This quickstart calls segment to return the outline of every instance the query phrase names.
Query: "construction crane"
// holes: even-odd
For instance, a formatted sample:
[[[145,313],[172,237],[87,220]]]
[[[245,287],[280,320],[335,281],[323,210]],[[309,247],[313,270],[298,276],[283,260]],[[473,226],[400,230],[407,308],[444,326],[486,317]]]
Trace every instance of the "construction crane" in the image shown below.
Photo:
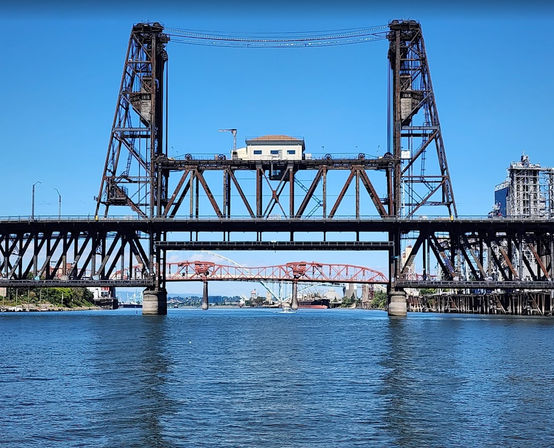
[[[236,150],[236,141],[237,129],[233,128],[229,128],[227,129],[220,129],[217,131],[222,132],[230,132],[233,136],[233,150]]]

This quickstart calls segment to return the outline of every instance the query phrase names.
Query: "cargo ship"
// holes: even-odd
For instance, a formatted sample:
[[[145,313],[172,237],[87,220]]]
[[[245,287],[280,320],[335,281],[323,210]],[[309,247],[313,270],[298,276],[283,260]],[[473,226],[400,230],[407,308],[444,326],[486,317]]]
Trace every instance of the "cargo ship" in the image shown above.
[[[317,298],[319,299],[305,300],[306,301],[300,300],[299,303],[299,308],[308,309],[328,309],[329,307],[330,301],[331,300],[327,299]]]

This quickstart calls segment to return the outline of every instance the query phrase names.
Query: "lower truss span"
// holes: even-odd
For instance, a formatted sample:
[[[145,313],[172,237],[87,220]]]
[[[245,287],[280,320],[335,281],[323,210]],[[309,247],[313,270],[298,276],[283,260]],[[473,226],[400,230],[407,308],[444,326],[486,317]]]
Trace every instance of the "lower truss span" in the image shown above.
[[[214,242],[186,241],[163,241],[156,244],[157,248],[165,250],[274,250],[343,250],[353,251],[372,250],[388,250],[392,248],[392,243],[388,241],[354,241],[348,242],[338,241],[334,242],[314,241],[239,241],[232,242],[230,241]]]
[[[493,290],[497,289],[510,290],[554,290],[554,281],[498,281],[470,281],[458,280],[454,281],[444,280],[407,281],[399,280],[395,284],[400,288],[410,288],[419,289],[424,288],[447,289],[455,290],[459,289],[476,290]]]
[[[0,279],[0,288],[7,288],[18,287],[25,288],[44,287],[48,288],[53,287],[142,287],[146,288],[154,286],[154,279],[103,279],[99,280],[91,279],[63,279],[56,278],[52,279],[47,279],[35,280],[29,279],[25,280],[9,279]]]

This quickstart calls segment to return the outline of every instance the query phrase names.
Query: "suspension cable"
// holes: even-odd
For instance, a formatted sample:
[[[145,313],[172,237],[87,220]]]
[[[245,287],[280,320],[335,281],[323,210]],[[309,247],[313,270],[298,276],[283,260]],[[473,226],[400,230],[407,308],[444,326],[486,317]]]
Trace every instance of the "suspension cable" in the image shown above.
[[[199,31],[179,28],[165,28],[166,33],[171,37],[171,42],[189,45],[217,46],[224,47],[255,48],[296,48],[346,45],[359,44],[386,39],[388,26],[383,25],[365,28],[356,28],[332,31],[280,33],[268,33],[264,35],[244,34],[233,35],[216,32]]]

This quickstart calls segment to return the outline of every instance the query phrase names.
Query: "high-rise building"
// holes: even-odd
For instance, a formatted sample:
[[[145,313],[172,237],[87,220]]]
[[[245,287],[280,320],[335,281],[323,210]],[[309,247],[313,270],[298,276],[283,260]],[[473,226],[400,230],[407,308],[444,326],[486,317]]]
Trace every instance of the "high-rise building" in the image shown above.
[[[350,298],[356,299],[358,298],[357,293],[357,284],[347,283],[343,288],[343,293],[345,298],[352,299]]]
[[[508,196],[510,181],[506,180],[495,187],[494,197],[495,203],[495,209],[492,213],[496,216],[507,216],[507,208]]]
[[[494,199],[496,203],[490,216],[546,218],[554,217],[554,168],[544,168],[537,164],[530,163],[528,155],[522,155],[520,161],[511,163],[508,169],[508,175],[506,180],[495,187]]]

